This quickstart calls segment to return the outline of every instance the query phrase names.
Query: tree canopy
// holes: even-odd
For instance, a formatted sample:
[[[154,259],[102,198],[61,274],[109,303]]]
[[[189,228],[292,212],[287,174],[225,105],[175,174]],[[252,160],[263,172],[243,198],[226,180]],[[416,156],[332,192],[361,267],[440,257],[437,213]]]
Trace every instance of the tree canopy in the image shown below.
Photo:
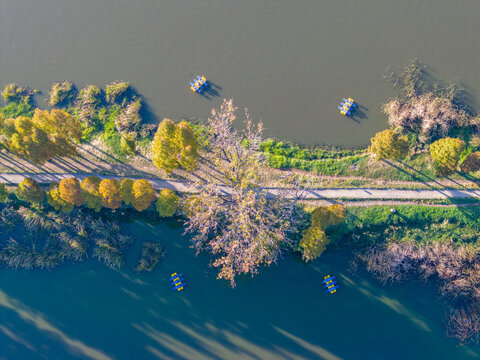
[[[102,206],[112,209],[118,209],[121,205],[121,196],[120,191],[117,180],[113,179],[105,179],[100,182],[99,187],[99,192],[102,197]]]
[[[53,207],[56,211],[60,210],[66,213],[71,211],[72,210],[74,205],[73,204],[66,201],[60,196],[60,192],[59,190],[58,183],[54,182],[56,183],[51,183],[49,189],[46,193],[47,199],[48,204]]]
[[[155,199],[156,197],[156,192],[153,188],[152,184],[146,180],[142,179],[137,180],[133,183],[132,190],[132,204],[134,208],[138,211],[142,211],[148,208]]]
[[[299,243],[299,246],[302,252],[302,256],[305,261],[311,261],[319,257],[325,250],[330,241],[326,235],[325,231],[328,226],[342,223],[346,215],[345,208],[339,204],[335,204],[327,207],[322,206],[314,209],[311,215],[311,226],[303,231],[303,236]]]
[[[99,191],[99,187],[101,179],[95,176],[89,176],[82,181],[80,185],[83,191],[83,195],[84,203],[88,208],[93,209],[98,212],[101,208],[102,204],[102,196]]]
[[[23,157],[37,164],[41,164],[56,156],[66,156],[76,154],[76,150],[71,141],[78,142],[81,136],[81,125],[74,117],[67,113],[60,110],[54,109],[50,112],[36,109],[32,119],[23,116],[2,120],[0,126],[0,133],[5,136],[1,141],[4,146],[10,151],[18,156]]]
[[[383,159],[396,160],[402,160],[408,155],[409,147],[408,139],[404,136],[401,136],[392,130],[388,129],[376,134],[374,138],[371,139],[371,145],[369,148],[369,152],[375,155],[375,159],[379,161]]]
[[[152,144],[152,160],[157,167],[164,170],[168,173],[181,166],[188,171],[193,169],[196,165],[198,147],[196,139],[192,129],[189,124],[183,121],[177,125],[171,119],[164,119],[159,125]]]
[[[59,188],[59,194],[62,199],[67,202],[73,205],[80,206],[82,205],[84,201],[83,196],[83,192],[80,185],[80,181],[76,178],[72,177],[73,178],[62,179],[59,183],[58,190]]]
[[[296,221],[295,202],[286,200],[282,194],[274,198],[269,198],[265,192],[258,190],[261,184],[260,168],[265,165],[265,158],[258,150],[260,145],[262,128],[261,124],[254,127],[247,114],[245,130],[240,133],[231,126],[237,109],[231,100],[225,100],[219,110],[212,110],[212,115],[208,120],[212,150],[210,155],[218,171],[221,182],[231,186],[231,195],[225,195],[220,187],[214,184],[196,183],[200,193],[185,198],[183,206],[188,231],[193,233],[192,242],[197,251],[208,250],[213,256],[213,266],[219,268],[218,278],[226,279],[235,287],[235,276],[242,274],[256,274],[260,265],[268,265],[277,260],[283,246],[290,241],[289,234],[293,232]]]
[[[26,178],[19,184],[16,190],[16,193],[19,198],[25,201],[32,203],[39,203],[43,201],[45,194],[39,186],[37,182],[31,178]]]
[[[455,172],[462,153],[465,148],[465,144],[463,140],[456,138],[451,138],[447,137],[436,141],[430,145],[430,152],[436,171],[441,175],[447,175],[451,174]]]
[[[179,208],[179,198],[172,189],[162,189],[158,197],[156,204],[156,208],[160,216],[165,217],[170,217],[174,215]]]

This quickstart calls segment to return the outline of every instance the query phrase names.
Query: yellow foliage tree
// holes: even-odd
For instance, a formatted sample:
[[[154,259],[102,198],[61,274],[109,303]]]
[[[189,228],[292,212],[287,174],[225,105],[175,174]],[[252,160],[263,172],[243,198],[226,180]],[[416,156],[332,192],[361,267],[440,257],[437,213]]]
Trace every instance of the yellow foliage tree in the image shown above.
[[[198,147],[195,135],[193,130],[187,122],[183,121],[177,125],[176,134],[176,142],[180,149],[180,156],[178,162],[185,170],[190,171],[194,169],[196,165],[198,153]]]
[[[159,125],[152,144],[152,160],[157,167],[164,170],[168,173],[181,166],[190,172],[196,165],[198,145],[194,134],[189,124],[183,121],[177,125],[171,119],[164,119]]]
[[[71,141],[78,142],[81,136],[81,125],[74,117],[67,113],[56,109],[50,112],[36,109],[32,119],[25,117],[19,117],[2,121],[0,128],[1,133],[6,136],[1,142],[8,150],[35,163],[40,164],[45,162],[56,156],[66,156],[76,154],[76,150]]]
[[[156,203],[156,207],[158,212],[160,216],[165,217],[170,217],[175,214],[179,207],[179,198],[172,189],[162,189],[159,195]],[[194,199],[193,197],[190,199]]]
[[[408,139],[404,136],[401,136],[397,133],[392,130],[388,129],[375,134],[375,137],[371,138],[371,145],[368,149],[370,153],[374,154],[377,161],[384,159],[397,160],[402,160],[408,155],[409,147]]]
[[[132,190],[133,199],[132,202],[133,207],[138,211],[142,211],[148,208],[155,199],[156,197],[156,192],[153,188],[152,184],[146,180],[142,179],[141,180],[137,180],[133,183]]]
[[[345,208],[339,204],[335,204],[327,207],[318,207],[313,210],[311,215],[311,226],[303,231],[299,246],[302,252],[302,256],[305,261],[310,261],[319,257],[329,243],[329,240],[326,235],[325,232],[328,226],[342,223],[346,215]]]
[[[447,175],[451,174],[455,172],[461,155],[465,148],[465,144],[463,140],[456,138],[449,138],[447,137],[436,141],[430,145],[430,151],[431,157],[434,163],[434,166],[438,174],[443,175]]]
[[[124,178],[119,181],[119,184],[121,197],[123,201],[126,205],[131,205],[134,199],[132,189],[134,182],[132,179],[128,179]]]
[[[80,206],[82,205],[84,201],[83,196],[83,192],[81,188],[79,180],[73,177],[72,178],[62,179],[60,182],[58,187],[59,191],[60,197],[67,202],[73,205]]]
[[[115,179],[105,179],[100,182],[99,187],[99,192],[102,197],[102,206],[112,209],[118,209],[121,205],[121,197],[119,188],[118,183]]]
[[[5,184],[1,183],[0,184],[0,202],[6,202],[8,198],[9,194],[9,192],[6,187]]]
[[[39,186],[37,182],[31,178],[26,178],[19,184],[16,190],[17,196],[21,199],[31,203],[41,203],[44,198],[45,194]]]
[[[83,192],[84,203],[88,208],[93,209],[98,212],[101,208],[102,204],[102,197],[99,192],[99,185],[101,181],[99,177],[93,176],[89,176],[82,181],[80,185]]]
[[[52,206],[55,210],[59,211],[60,210],[66,213],[70,212],[73,208],[73,204],[70,203],[66,201],[60,196],[60,192],[58,187],[58,183],[54,183],[50,184],[49,192],[48,190],[46,193],[47,199],[48,204]]]
[[[319,257],[325,250],[330,241],[327,237],[325,233],[320,227],[316,226],[311,226],[303,232],[303,236],[299,244],[302,251],[302,257],[306,262],[311,261]]]

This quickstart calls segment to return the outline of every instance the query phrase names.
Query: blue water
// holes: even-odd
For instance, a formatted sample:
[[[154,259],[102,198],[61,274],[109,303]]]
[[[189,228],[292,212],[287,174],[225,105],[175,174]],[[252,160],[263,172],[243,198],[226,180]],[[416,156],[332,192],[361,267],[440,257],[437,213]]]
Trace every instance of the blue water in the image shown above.
[[[158,225],[137,222],[125,226],[137,239],[123,270],[113,271],[92,259],[81,263],[65,265],[53,271],[0,271],[0,359],[255,359],[480,359],[478,347],[458,347],[455,341],[444,337],[443,308],[434,288],[416,283],[384,288],[362,270],[351,275],[345,254],[328,252],[318,261],[307,265],[287,254],[277,265],[262,270],[260,276],[241,280],[233,290],[224,281],[216,280],[213,272],[209,271],[206,256],[195,256],[178,224],[172,222]],[[142,242],[154,238],[163,244],[167,252],[167,259],[152,273],[136,274],[133,270]],[[175,271],[184,273],[187,286],[182,293],[172,292],[167,278]],[[333,295],[325,293],[320,280],[327,274],[334,274],[340,282],[339,292]]]

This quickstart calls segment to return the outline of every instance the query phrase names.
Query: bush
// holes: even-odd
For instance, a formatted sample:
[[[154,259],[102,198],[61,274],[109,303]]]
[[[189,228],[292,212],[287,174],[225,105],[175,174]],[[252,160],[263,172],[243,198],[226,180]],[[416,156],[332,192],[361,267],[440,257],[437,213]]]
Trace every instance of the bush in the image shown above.
[[[122,98],[124,98],[129,88],[129,82],[118,81],[114,81],[106,86],[105,93],[105,97],[107,102],[112,104],[118,102]]]
[[[59,82],[52,84],[50,92],[49,105],[54,106],[75,98],[75,92],[76,94],[75,88],[72,82],[64,80],[66,81]]]
[[[471,173],[480,170],[480,152],[476,152],[469,154],[460,165],[460,170],[464,173]]]

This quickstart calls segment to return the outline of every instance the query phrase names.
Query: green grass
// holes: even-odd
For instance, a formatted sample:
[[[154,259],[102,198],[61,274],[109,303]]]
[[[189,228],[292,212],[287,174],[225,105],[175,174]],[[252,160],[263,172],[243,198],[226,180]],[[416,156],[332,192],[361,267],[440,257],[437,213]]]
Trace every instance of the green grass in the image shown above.
[[[388,240],[405,241],[413,240],[419,242],[446,241],[452,240],[459,244],[470,244],[479,245],[480,231],[480,223],[478,219],[480,215],[480,206],[462,207],[436,207],[416,205],[397,205],[393,206],[347,207],[347,219],[343,224],[329,229],[329,235],[337,246],[367,246],[371,244]],[[391,213],[390,208],[395,208],[397,212]]]
[[[33,117],[34,107],[30,103],[26,103],[22,101],[13,101],[0,108],[0,112],[3,116],[6,119],[20,117],[18,116]]]

